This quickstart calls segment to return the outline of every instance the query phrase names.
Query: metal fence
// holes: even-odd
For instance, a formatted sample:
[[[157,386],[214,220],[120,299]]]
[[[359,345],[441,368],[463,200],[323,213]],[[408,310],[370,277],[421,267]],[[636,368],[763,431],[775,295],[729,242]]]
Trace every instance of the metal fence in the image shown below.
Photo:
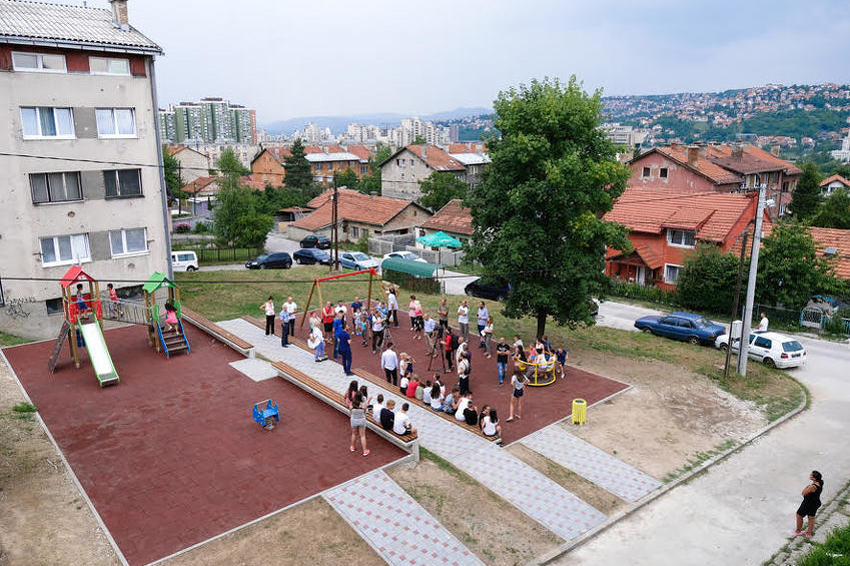
[[[172,251],[194,251],[197,255],[199,263],[218,263],[239,262],[251,260],[264,253],[263,248],[228,248],[197,246],[177,246]]]

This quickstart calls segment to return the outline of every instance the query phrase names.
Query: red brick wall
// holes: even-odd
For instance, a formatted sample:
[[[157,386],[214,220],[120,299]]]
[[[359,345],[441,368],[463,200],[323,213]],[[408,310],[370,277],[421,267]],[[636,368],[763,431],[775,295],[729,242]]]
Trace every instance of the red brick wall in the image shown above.
[[[653,152],[639,158],[630,165],[632,175],[628,184],[633,187],[667,188],[672,189],[687,190],[697,192],[705,192],[717,190],[724,190],[724,188],[716,186],[713,182],[702,176],[656,152]],[[661,168],[667,168],[668,174],[667,178],[662,178],[659,173]],[[650,174],[647,178],[642,176],[644,166],[650,168]]]
[[[285,177],[285,168],[273,157],[267,152],[263,152],[252,164],[252,181],[263,183],[270,183],[274,186],[283,186]]]
[[[146,56],[139,55],[112,54],[94,51],[66,50],[37,46],[16,46],[4,44],[0,46],[0,71],[11,71],[13,66],[11,53],[17,51],[32,53],[64,54],[66,59],[66,66],[69,73],[86,73],[90,72],[89,63],[89,56],[124,58],[129,59],[131,75],[138,77],[147,77]]]

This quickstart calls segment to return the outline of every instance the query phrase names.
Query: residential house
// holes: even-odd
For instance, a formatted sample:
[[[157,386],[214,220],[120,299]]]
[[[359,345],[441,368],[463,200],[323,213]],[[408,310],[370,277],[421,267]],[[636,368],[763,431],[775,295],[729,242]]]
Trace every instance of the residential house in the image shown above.
[[[361,145],[353,145],[346,148],[338,146],[329,146],[324,148],[317,146],[304,146],[305,155],[311,165],[315,181],[325,186],[332,183],[334,174],[350,168],[359,178],[371,173],[369,164],[372,154],[369,149]],[[261,150],[251,162],[252,178],[255,182],[277,186],[282,186],[285,182],[286,171],[285,167],[286,159],[292,155],[288,147],[268,147]]]
[[[412,233],[420,225],[432,215],[428,210],[415,203],[405,200],[365,194],[355,190],[345,189],[338,189],[338,224],[340,240],[356,242],[361,238],[375,235]],[[329,188],[306,205],[313,210],[310,214],[289,224],[288,238],[298,240],[309,234],[324,235],[330,237],[333,225],[332,214],[333,204],[332,200],[333,190]]]
[[[110,0],[111,10],[77,5],[0,0],[0,90],[4,97],[0,117],[6,132],[0,138],[0,247],[0,278],[3,282],[0,304],[15,304],[15,309],[0,309],[0,328],[10,333],[33,337],[56,337],[63,320],[59,280],[72,264],[83,264],[85,270],[103,282],[115,281],[118,288],[135,285],[126,281],[145,280],[155,271],[168,272],[170,256],[165,188],[160,177],[161,158],[156,93],[153,82],[155,56],[162,53],[160,47],[129,24],[126,0]]]
[[[447,151],[450,156],[464,165],[465,169],[464,180],[471,186],[477,185],[480,181],[484,169],[491,161],[486,151],[486,147],[484,143],[479,143],[469,142],[467,143],[453,143],[449,145]]]
[[[611,248],[606,251],[606,273],[611,277],[644,285],[654,285],[667,289],[674,289],[686,256],[701,242],[715,244],[724,252],[730,249],[755,215],[757,208],[756,193],[696,193],[680,190],[632,187],[626,190],[616,202],[612,210],[605,215],[605,219],[621,224],[629,229],[629,237],[633,250],[627,253]],[[770,221],[766,211],[765,218]]]
[[[181,179],[186,185],[197,179],[209,175],[210,161],[208,156],[200,152],[186,146],[165,146],[168,153],[178,161],[179,165],[178,171]]]
[[[434,234],[438,232],[443,232],[462,242],[466,242],[471,236],[473,232],[472,219],[471,213],[469,208],[463,206],[460,198],[451,200],[420,226],[418,232],[418,237],[430,235]],[[417,247],[422,247],[418,243]]]
[[[434,172],[448,172],[465,180],[466,167],[459,161],[437,146],[429,145],[409,145],[398,150],[381,164],[382,195],[390,197],[414,201],[421,198],[420,183],[427,178]]]
[[[836,277],[845,280],[850,280],[850,230],[815,227],[808,227],[809,232],[816,244],[818,255],[828,259],[831,263]],[[763,224],[763,238],[769,237],[772,233],[774,224]],[[732,248],[732,253],[740,253],[740,245]]]
[[[850,190],[850,181],[839,175],[835,174],[823,180],[820,184],[822,194],[829,195],[838,190]]]
[[[312,152],[305,155],[306,159],[310,162],[312,169],[314,182],[323,186],[327,187],[332,185],[334,175],[350,169],[359,175],[360,167],[360,156],[347,152],[327,151],[329,152]]]
[[[286,171],[285,168],[285,159],[291,155],[288,148],[276,147],[263,148],[251,161],[251,177],[255,182],[277,186],[283,186],[285,182]]]

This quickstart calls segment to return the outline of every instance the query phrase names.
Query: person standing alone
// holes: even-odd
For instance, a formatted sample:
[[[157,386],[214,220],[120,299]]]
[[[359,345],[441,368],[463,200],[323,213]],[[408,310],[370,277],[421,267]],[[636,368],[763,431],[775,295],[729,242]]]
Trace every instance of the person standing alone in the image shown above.
[[[350,344],[351,338],[344,325],[337,333],[337,346],[338,352],[341,358],[344,371],[347,376],[353,375],[351,371],[352,355]]]
[[[805,535],[809,539],[813,534],[815,515],[821,504],[820,495],[823,488],[823,479],[821,473],[817,471],[812,471],[809,478],[811,483],[804,488],[802,492],[803,500],[796,513],[796,529],[793,536]],[[807,531],[803,531],[803,521],[804,517],[808,517]]]
[[[386,349],[381,356],[381,367],[385,373],[386,381],[396,386],[398,385],[398,372],[399,362],[397,354],[394,351],[392,342],[388,342]]]
[[[469,331],[468,332],[469,320],[469,309],[467,301],[463,300],[457,311],[459,331],[461,336],[468,341]]]
[[[259,308],[265,312],[265,336],[274,335],[275,332],[274,327],[276,313],[274,304],[273,297],[269,296],[267,301],[262,305]]]

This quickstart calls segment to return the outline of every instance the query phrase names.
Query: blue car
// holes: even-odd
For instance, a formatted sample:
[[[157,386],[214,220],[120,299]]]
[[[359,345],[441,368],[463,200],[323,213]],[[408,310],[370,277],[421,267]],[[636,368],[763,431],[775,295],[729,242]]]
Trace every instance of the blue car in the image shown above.
[[[709,343],[714,344],[716,338],[726,332],[725,327],[708,320],[701,315],[683,312],[675,312],[665,316],[646,316],[635,321],[634,326],[644,332],[688,342],[692,344]]]

